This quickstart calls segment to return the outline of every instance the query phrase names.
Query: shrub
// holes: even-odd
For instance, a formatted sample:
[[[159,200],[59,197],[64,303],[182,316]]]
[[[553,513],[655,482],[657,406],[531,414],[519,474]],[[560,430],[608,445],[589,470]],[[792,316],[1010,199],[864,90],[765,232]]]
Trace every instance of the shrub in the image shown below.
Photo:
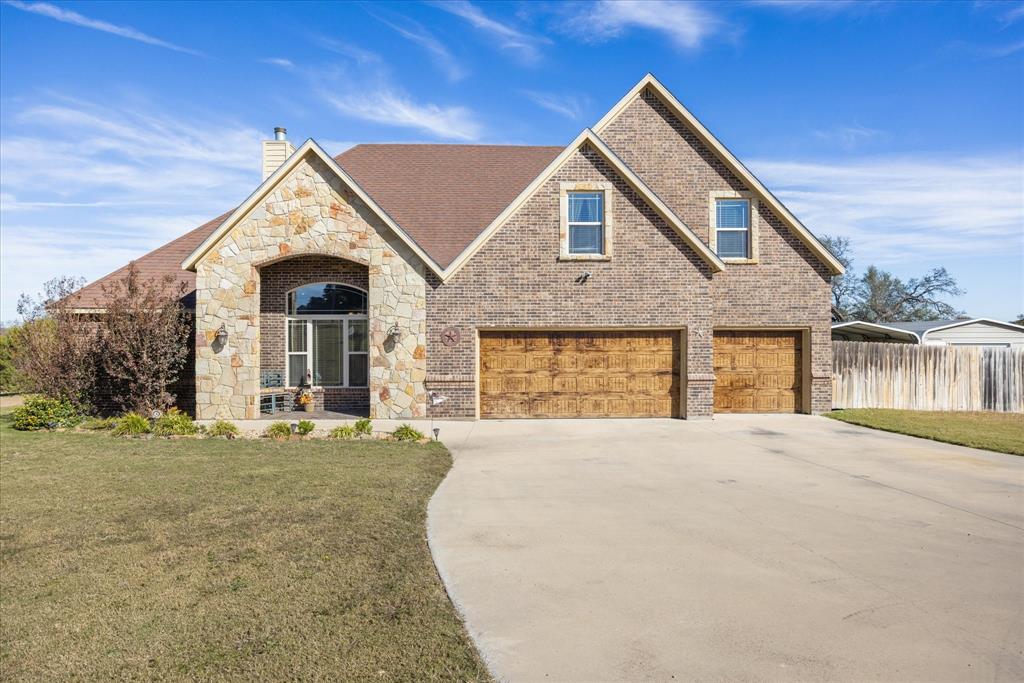
[[[264,431],[264,435],[269,438],[280,439],[286,439],[291,437],[291,429],[289,423],[282,421],[277,421],[268,426]]]
[[[139,413],[129,412],[117,419],[117,423],[113,433],[117,435],[135,436],[150,433],[151,429],[148,419]]]
[[[42,397],[30,397],[25,400],[24,404],[13,411],[13,427],[18,430],[29,431],[51,428],[76,426],[84,419],[79,410],[73,403],[65,399],[54,399]]]
[[[216,420],[207,430],[207,434],[212,437],[219,437],[234,438],[239,435],[239,429],[234,423],[224,420]]]
[[[35,297],[22,294],[18,301],[17,310],[24,320],[17,331],[15,343],[10,347],[12,365],[22,388],[52,398],[64,398],[79,406],[90,405],[96,391],[99,356],[95,318],[77,313],[73,293],[86,282],[81,278],[61,277],[45,282],[43,293]]]
[[[79,427],[82,429],[92,431],[100,431],[113,430],[117,424],[117,419],[112,417],[108,417],[106,418],[90,418],[84,421]]]
[[[392,432],[393,438],[399,441],[419,441],[424,439],[424,435],[420,432],[408,424],[402,424]]]
[[[365,436],[371,435],[373,429],[372,422],[369,418],[361,418],[354,423],[354,431],[356,435]]]
[[[344,425],[334,428],[329,434],[329,438],[336,439],[348,440],[353,439],[357,435],[354,427],[350,425]]]
[[[175,397],[167,390],[181,375],[186,363],[191,333],[191,320],[180,300],[187,288],[169,275],[159,278],[144,278],[132,263],[126,274],[104,286],[105,312],[99,321],[97,336],[104,383],[111,390],[111,399],[120,409],[147,413],[154,409],[165,409],[172,405]]]
[[[188,414],[182,412],[176,408],[171,408],[154,422],[153,428],[153,432],[160,436],[183,435],[194,435],[199,431],[198,427]]]
[[[308,420],[299,420],[297,427],[297,431],[299,435],[304,436],[308,435],[314,430],[315,426],[313,422]]]

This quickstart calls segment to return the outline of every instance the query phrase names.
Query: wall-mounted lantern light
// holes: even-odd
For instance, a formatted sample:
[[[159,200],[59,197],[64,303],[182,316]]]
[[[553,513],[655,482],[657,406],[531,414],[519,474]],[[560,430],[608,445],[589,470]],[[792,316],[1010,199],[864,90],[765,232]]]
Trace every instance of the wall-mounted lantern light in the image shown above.
[[[215,338],[218,345],[223,346],[226,344],[228,337],[228,332],[226,328],[223,322],[217,331]]]
[[[389,340],[393,343],[397,343],[401,335],[401,331],[397,324],[393,324],[387,331],[387,336]]]

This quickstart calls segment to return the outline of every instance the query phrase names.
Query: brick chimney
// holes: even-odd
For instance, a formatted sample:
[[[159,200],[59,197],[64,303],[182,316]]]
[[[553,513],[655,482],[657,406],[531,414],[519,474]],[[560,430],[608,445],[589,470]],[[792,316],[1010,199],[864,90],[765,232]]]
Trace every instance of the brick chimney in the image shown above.
[[[286,138],[287,130],[282,127],[275,127],[274,132],[274,140],[262,140],[262,180],[266,180],[271,175],[281,166],[294,151],[294,147]]]

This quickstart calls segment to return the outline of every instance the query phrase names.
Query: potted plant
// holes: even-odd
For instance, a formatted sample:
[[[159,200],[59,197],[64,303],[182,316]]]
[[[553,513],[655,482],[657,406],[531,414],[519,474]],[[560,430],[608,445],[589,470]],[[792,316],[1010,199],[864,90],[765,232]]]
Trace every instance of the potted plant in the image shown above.
[[[305,412],[310,413],[314,412],[315,406],[313,393],[307,389],[300,390],[297,400],[299,405],[303,406]]]

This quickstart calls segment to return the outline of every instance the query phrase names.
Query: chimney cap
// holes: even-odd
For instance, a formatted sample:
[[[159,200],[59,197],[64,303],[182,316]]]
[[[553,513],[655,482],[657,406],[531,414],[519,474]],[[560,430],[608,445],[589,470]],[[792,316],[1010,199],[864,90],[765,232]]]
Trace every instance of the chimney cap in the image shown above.
[[[287,132],[286,128],[278,126],[274,128],[274,136],[276,140],[285,140]]]

